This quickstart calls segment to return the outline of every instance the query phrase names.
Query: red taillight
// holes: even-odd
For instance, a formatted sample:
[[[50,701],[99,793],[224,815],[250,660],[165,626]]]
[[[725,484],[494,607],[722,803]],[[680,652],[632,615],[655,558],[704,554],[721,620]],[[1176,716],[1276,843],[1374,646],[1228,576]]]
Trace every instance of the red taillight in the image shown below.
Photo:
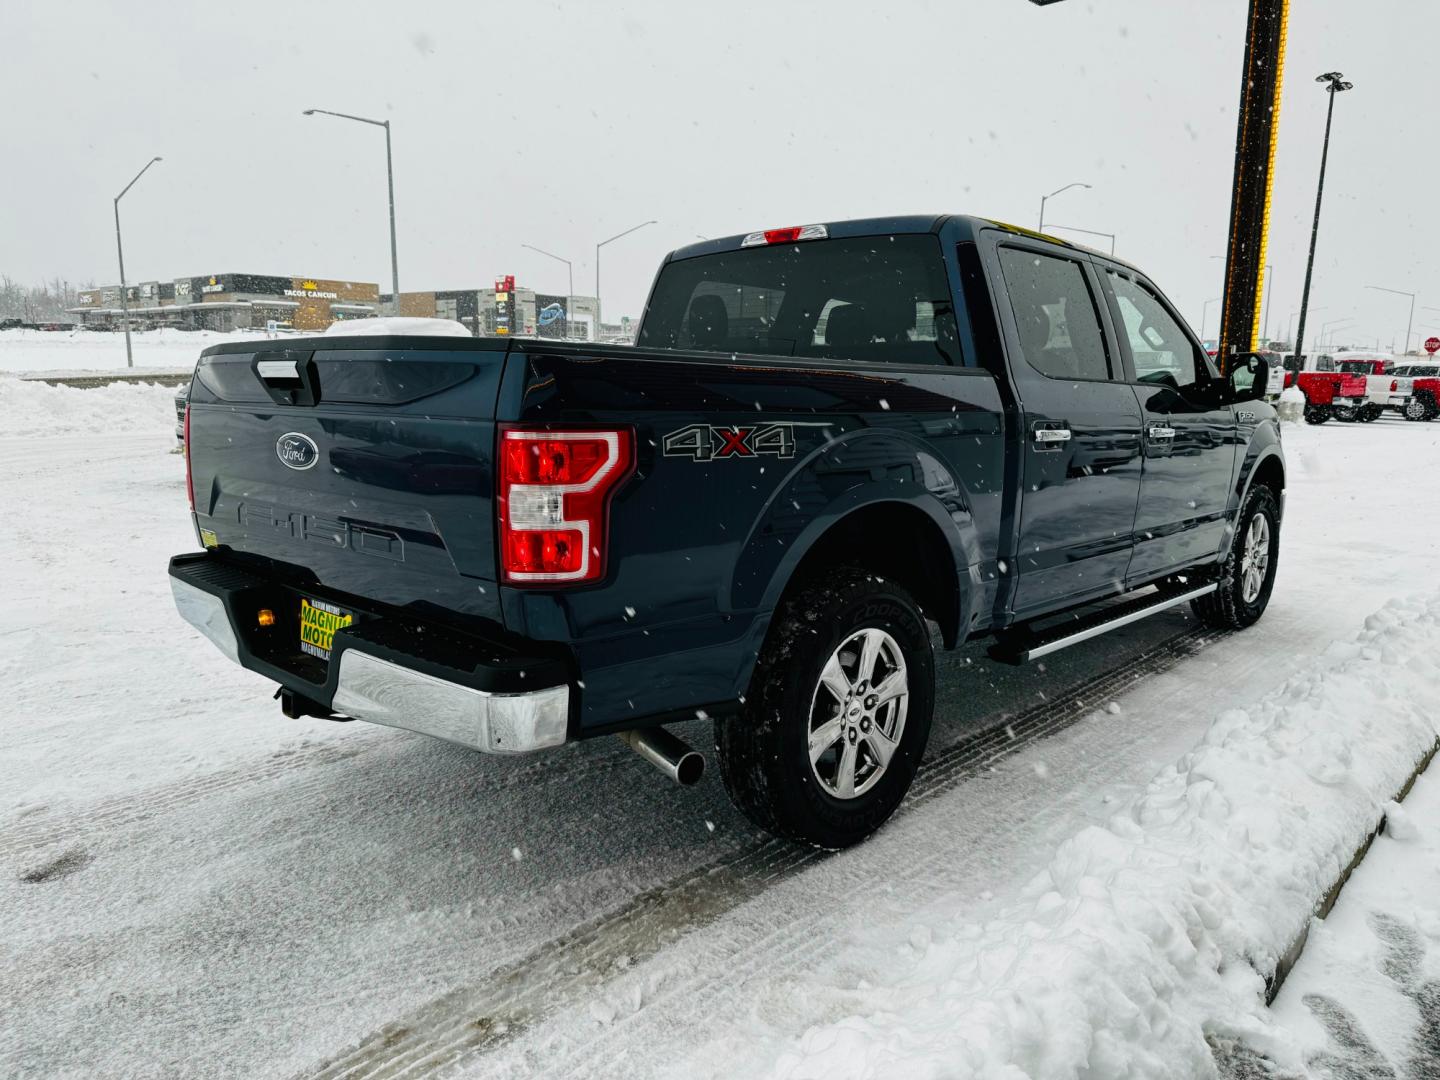
[[[633,471],[633,435],[629,428],[564,431],[502,427],[499,446],[498,489],[500,533],[500,561],[503,580],[514,584],[594,581],[604,575],[608,542],[607,506],[614,491]]]
[[[1390,390],[1392,393],[1398,391],[1398,380],[1393,380],[1390,386]]]
[[[781,244],[828,238],[828,228],[824,225],[811,225],[779,228],[750,233],[742,241],[741,246],[746,247],[773,244]]]
[[[190,433],[191,427],[191,410],[187,403],[184,415],[183,426],[183,436],[186,473],[186,486],[190,512],[195,513],[195,502],[191,461]]]

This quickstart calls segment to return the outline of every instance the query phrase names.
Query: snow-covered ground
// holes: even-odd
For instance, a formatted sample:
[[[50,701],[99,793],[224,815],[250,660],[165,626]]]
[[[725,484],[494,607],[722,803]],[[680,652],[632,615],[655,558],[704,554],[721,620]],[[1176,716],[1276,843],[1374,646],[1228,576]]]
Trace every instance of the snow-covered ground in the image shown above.
[[[0,331],[0,373],[82,374],[96,372],[122,372],[127,371],[125,341],[123,333],[79,330],[54,332],[9,329]],[[185,331],[174,329],[132,332],[133,371],[139,373],[175,373],[192,371],[201,349],[222,342],[264,338],[264,331],[224,333],[215,331]]]
[[[1275,1002],[1276,1039],[1314,1074],[1326,1078],[1440,1078],[1440,766],[1432,766],[1418,781],[1403,805],[1387,807],[1387,826],[1345,888],[1331,914],[1312,929],[1307,947]]]
[[[1195,624],[1174,612],[1050,657],[1042,668],[995,670],[974,647],[942,658],[931,775],[893,823],[859,849],[827,858],[764,839],[730,808],[713,776],[693,789],[673,789],[614,739],[527,759],[497,760],[393,730],[282,719],[266,681],[232,666],[174,616],[164,569],[169,554],[194,548],[166,388],[125,386],[83,391],[23,385],[0,375],[0,478],[12,525],[0,535],[6,601],[0,605],[0,830],[0,1076],[220,1075],[368,1074],[447,1063],[471,1076],[861,1076],[1130,1077],[1211,1075],[1207,1043],[1236,1037],[1292,1070],[1322,1043],[1279,1003],[1274,1018],[1259,1006],[1259,978],[1435,731],[1440,619],[1431,545],[1440,521],[1432,463],[1440,459],[1440,423],[1286,427],[1291,476],[1279,579],[1269,613],[1257,627],[1175,655],[1141,681],[1085,682],[1162,648]],[[1026,710],[1072,699],[1079,684],[1091,685],[1080,721],[1004,757],[979,755],[947,773],[947,750]]]

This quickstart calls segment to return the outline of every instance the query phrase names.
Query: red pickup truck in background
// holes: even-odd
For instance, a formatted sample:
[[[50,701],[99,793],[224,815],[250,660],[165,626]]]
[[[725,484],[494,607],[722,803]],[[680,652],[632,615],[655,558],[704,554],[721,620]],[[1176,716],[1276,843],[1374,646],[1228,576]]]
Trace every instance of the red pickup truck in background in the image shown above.
[[[1308,423],[1321,425],[1333,417],[1344,422],[1371,421],[1379,417],[1380,411],[1367,409],[1367,385],[1365,376],[1346,372],[1301,371],[1286,379],[1288,384],[1297,386],[1305,396],[1304,420]]]

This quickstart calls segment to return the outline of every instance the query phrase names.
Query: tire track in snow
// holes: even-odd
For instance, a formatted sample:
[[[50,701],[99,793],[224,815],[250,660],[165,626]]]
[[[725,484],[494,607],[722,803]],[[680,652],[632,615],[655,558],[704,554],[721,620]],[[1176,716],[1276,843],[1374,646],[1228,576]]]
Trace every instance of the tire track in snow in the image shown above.
[[[0,837],[0,856],[19,854],[58,844],[70,844],[94,835],[128,827],[184,807],[215,794],[250,784],[261,783],[296,771],[350,759],[366,751],[361,745],[327,744],[278,753],[263,764],[223,769],[176,783],[143,790],[137,793],[106,799],[86,808],[64,812],[60,817],[45,816],[31,822],[23,818],[6,829]]]
[[[711,923],[778,883],[829,857],[828,853],[767,837],[739,851],[639,895],[620,909],[575,928],[516,962],[490,974],[482,984],[445,993],[405,1018],[380,1028],[355,1047],[303,1074],[316,1080],[401,1077],[451,1070],[495,1049],[541,1019],[571,1007],[625,969],[656,954],[691,931]],[[1196,629],[1179,634],[1107,672],[1067,688],[1064,694],[929,755],[901,809],[902,815],[1004,759],[1066,729],[1142,679],[1176,665],[1225,633]],[[826,917],[818,912],[725,950],[723,983],[730,986],[742,972],[814,948],[810,922]],[[898,872],[894,878],[915,893],[950,888],[944,870],[956,871],[953,852],[941,851]],[[627,1024],[617,1021],[573,1049],[579,1058],[593,1057],[601,1044],[622,1036]],[[705,999],[721,990],[713,976],[703,974],[667,991]],[[556,1076],[583,1069],[584,1061],[546,1061],[545,1072]]]
[[[261,765],[247,764],[109,799],[55,816],[36,815],[34,822],[22,817],[0,833],[0,858],[31,853],[55,845],[67,845],[138,825],[221,793],[274,780],[293,773],[319,769],[394,745],[396,739],[420,741],[428,737],[405,732],[392,732],[389,738],[378,732],[366,738],[339,740],[277,753]],[[566,778],[579,768],[589,773],[630,764],[631,754],[619,750],[596,760],[560,753],[487,777],[486,786],[491,791],[518,785],[533,785]],[[302,777],[291,790],[297,793],[333,786],[333,777],[321,770]]]

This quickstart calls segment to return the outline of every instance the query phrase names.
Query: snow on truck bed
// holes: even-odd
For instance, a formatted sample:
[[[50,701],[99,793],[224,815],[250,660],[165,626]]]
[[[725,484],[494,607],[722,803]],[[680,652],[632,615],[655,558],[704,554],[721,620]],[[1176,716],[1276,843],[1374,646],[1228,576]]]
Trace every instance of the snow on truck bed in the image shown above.
[[[164,573],[169,554],[194,547],[168,389],[135,385],[76,391],[0,378],[0,471],[7,504],[26,508],[0,536],[7,597],[0,611],[0,951],[6,956],[0,1075],[311,1074],[333,1057],[354,1061],[353,1076],[456,1053],[458,1070],[472,1076],[837,1076],[1136,1077],[1212,1075],[1208,1045],[1234,1038],[1293,1071],[1321,1036],[1274,1023],[1258,1005],[1261,980],[1436,729],[1440,605],[1428,567],[1440,503],[1416,498],[1417,470],[1440,456],[1440,422],[1285,428],[1291,478],[1276,595],[1264,622],[1092,703],[1093,714],[966,779],[935,787],[861,848],[823,859],[764,844],[726,804],[716,780],[672,790],[613,739],[517,761],[492,759],[387,729],[282,719],[263,679],[235,668],[177,620]],[[1017,674],[984,667],[978,649],[941,658],[942,694],[983,697],[1011,685],[1038,702],[1063,664],[1104,672],[1137,640],[1120,631]],[[626,952],[603,936],[683,887],[696,899]],[[937,718],[935,751],[964,732]],[[558,962],[574,939],[606,946]],[[762,852],[744,896],[728,891]],[[541,1007],[529,1014],[506,1004],[521,994]],[[497,1037],[476,1050],[480,1021]]]

